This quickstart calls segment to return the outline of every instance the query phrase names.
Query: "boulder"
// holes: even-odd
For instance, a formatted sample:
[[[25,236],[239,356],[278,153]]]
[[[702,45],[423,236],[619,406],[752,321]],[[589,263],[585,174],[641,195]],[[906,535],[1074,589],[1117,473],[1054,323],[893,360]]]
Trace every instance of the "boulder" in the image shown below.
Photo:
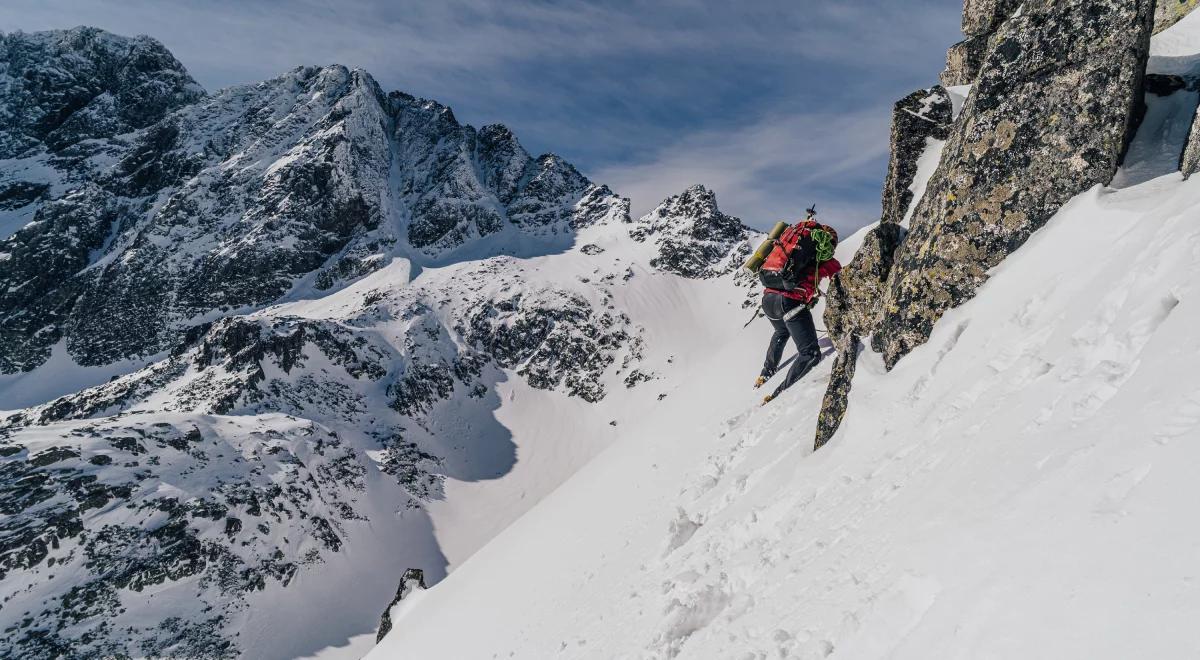
[[[991,38],[981,73],[943,151],[941,162],[918,206],[883,299],[883,319],[871,342],[889,367],[928,338],[936,321],[948,310],[971,299],[992,268],[1017,249],[1069,199],[1092,186],[1109,182],[1115,173],[1140,103],[1155,5],[1148,0],[1026,1],[1020,14],[1009,18]]]

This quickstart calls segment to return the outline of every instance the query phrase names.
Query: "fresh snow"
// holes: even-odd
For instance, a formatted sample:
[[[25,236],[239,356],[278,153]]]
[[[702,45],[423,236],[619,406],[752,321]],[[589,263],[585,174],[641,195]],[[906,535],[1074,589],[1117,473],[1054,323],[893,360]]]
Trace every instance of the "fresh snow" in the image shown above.
[[[750,387],[767,340],[764,323],[741,329],[742,318],[719,309],[706,311],[707,352],[695,354],[667,399],[620,424],[616,441],[457,567],[444,581],[392,608],[393,630],[366,658],[824,658],[1195,657],[1200,644],[1191,632],[1200,615],[1200,530],[1183,522],[1196,516],[1193,468],[1200,456],[1200,388],[1186,386],[1200,369],[1200,308],[1195,305],[1200,272],[1200,180],[1184,181],[1165,161],[1179,143],[1190,94],[1155,102],[1113,187],[1097,187],[1075,198],[999,268],[974,300],[944,315],[929,341],[887,373],[876,353],[862,352],[846,419],[833,441],[815,455],[810,448],[831,359],[768,407]],[[1163,57],[1190,58],[1174,38],[1200,44],[1200,12],[1156,38],[1155,66],[1164,71]],[[943,146],[929,142],[912,189],[919,200]],[[848,258],[862,241],[865,230],[844,239],[837,256]],[[970,88],[950,89],[957,111]]]
[[[1200,367],[1200,311],[1192,299],[1200,274],[1200,226],[1195,223],[1200,181],[1183,182],[1177,175],[1121,190],[1097,188],[1077,198],[1000,267],[975,300],[947,314],[927,343],[886,374],[875,354],[862,354],[846,422],[831,444],[813,456],[810,446],[829,361],[773,405],[759,408],[748,385],[756,372],[766,328],[739,331],[736,317],[712,317],[727,340],[713,343],[709,360],[692,366],[679,390],[635,424],[624,425],[621,439],[415,602],[392,613],[401,620],[368,658],[659,658],[1189,657],[1200,652],[1191,630],[1200,613],[1195,557],[1200,553],[1200,529],[1181,523],[1195,516],[1192,468],[1200,454],[1200,391],[1183,387]]]

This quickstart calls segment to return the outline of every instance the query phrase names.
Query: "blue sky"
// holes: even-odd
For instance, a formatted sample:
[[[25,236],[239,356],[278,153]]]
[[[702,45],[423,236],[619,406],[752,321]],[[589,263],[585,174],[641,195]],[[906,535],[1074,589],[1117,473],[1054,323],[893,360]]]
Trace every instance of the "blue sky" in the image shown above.
[[[181,2],[169,0],[6,0],[0,8],[0,31],[35,30],[86,24],[125,34],[149,34],[164,42],[207,89],[269,78],[297,65],[339,63],[368,69],[385,89],[399,89],[451,105],[460,120],[476,125],[499,122],[509,125],[532,153],[552,151],[570,160],[589,176],[632,198],[635,211],[643,211],[694,182],[716,190],[722,209],[760,227],[800,214],[805,206],[817,202],[825,220],[845,229],[876,220],[886,161],[890,104],[910,91],[935,84],[948,46],[958,40],[961,0],[751,0],[743,2],[684,0],[585,2],[578,0],[445,0],[438,2],[364,0],[271,2],[264,0]]]

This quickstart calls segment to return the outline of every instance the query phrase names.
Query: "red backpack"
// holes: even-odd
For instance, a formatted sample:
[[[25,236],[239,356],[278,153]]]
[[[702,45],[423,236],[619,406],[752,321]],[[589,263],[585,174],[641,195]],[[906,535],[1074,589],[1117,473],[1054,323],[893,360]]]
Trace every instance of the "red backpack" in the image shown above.
[[[822,229],[831,235],[835,244],[837,235],[834,229],[810,220],[801,222],[787,229],[780,237],[759,272],[759,278],[764,287],[782,291],[791,291],[797,289],[806,279],[817,264],[817,245],[811,235],[811,230]]]

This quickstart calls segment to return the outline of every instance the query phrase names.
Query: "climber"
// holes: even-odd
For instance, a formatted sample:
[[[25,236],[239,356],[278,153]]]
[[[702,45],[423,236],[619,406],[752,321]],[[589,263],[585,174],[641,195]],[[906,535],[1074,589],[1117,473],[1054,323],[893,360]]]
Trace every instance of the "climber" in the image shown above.
[[[778,370],[783,351],[789,336],[798,348],[798,355],[783,381],[773,393],[764,398],[764,405],[798,381],[820,362],[822,356],[811,311],[821,294],[818,285],[822,278],[829,278],[841,271],[841,265],[833,256],[838,236],[834,229],[815,220],[815,206],[808,210],[806,220],[788,228],[771,240],[773,247],[757,272],[765,288],[761,309],[774,327],[762,371],[755,383],[755,389],[761,388]]]

